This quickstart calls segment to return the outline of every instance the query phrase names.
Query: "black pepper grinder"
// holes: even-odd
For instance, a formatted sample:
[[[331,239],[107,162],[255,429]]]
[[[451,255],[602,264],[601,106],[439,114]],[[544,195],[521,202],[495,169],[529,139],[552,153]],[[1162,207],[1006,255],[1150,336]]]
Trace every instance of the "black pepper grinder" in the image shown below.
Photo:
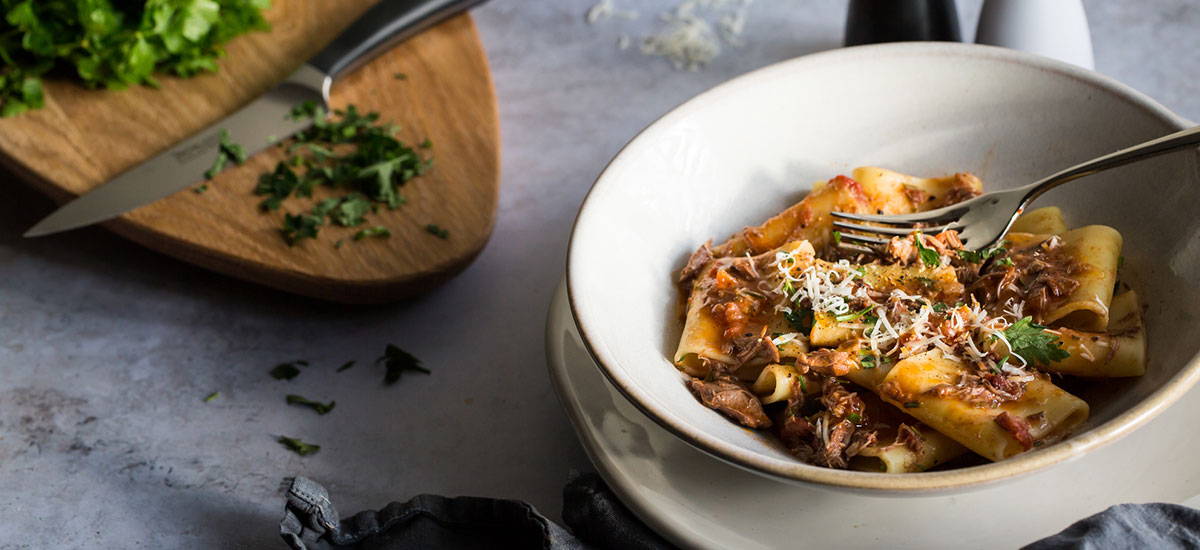
[[[958,17],[954,0],[850,0],[845,29],[844,46],[851,46],[885,42],[908,41],[961,41]]]

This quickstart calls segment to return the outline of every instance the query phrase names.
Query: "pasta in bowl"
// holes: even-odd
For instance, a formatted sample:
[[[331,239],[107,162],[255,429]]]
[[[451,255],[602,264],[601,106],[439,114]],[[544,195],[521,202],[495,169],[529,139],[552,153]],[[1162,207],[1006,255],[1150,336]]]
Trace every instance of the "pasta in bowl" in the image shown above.
[[[745,229],[719,245],[702,244],[690,257],[677,279],[688,304],[675,362],[697,400],[746,428],[772,431],[791,454],[808,463],[828,467],[899,473],[924,471],[972,454],[994,462],[1063,439],[1088,418],[1089,404],[1054,384],[1063,375],[1096,378],[1139,376],[1145,373],[1146,340],[1137,294],[1118,279],[1122,240],[1117,230],[1100,224],[1067,230],[1060,209],[1050,206],[1021,216],[1003,243],[980,251],[965,250],[955,231],[894,237],[883,250],[843,247],[828,214],[833,211],[903,214],[944,206],[982,193],[981,180],[965,172],[942,178],[918,178],[869,166],[815,185],[806,198],[758,226]]]
[[[1200,221],[1184,213],[1200,211],[1200,157],[1193,151],[1172,154],[1092,176],[1048,192],[1025,214],[1002,252],[969,263],[945,235],[908,236],[893,251],[904,259],[869,259],[839,252],[827,211],[896,212],[937,207],[989,189],[1017,186],[1083,160],[1191,126],[1156,103],[1107,77],[1020,52],[972,45],[908,43],[842,49],[787,61],[732,80],[683,104],[641,132],[604,169],[578,212],[566,263],[569,304],[583,344],[606,379],[636,408],[676,437],[720,460],[775,479],[885,494],[958,490],[1012,478],[1092,453],[1132,432],[1187,394],[1200,377],[1200,285]],[[762,281],[763,316],[729,337],[751,339],[725,348],[724,322],[687,322],[685,303],[698,282],[719,283],[702,257],[681,292],[678,276],[700,244],[729,235],[734,238],[710,245],[709,254],[739,286],[755,279],[731,265],[746,257]],[[843,394],[832,386],[826,396],[823,375],[862,402],[849,432],[838,456],[821,457],[801,422],[792,441],[777,436],[797,376],[804,376],[799,414],[826,442],[836,426],[817,416]],[[1075,254],[1064,282],[1047,276],[1044,297],[1022,286],[1020,311],[1001,287],[1010,260],[1021,278],[1026,264]],[[703,404],[725,388],[689,385],[723,380],[746,389],[771,424],[750,428]],[[966,328],[930,339],[954,317]],[[817,284],[796,305],[790,299],[809,280]],[[950,400],[953,392],[972,392],[978,404]],[[1052,394],[1056,407],[1021,407]],[[648,460],[672,460],[646,448]],[[793,286],[784,304],[782,282]],[[731,372],[708,374],[714,365]]]

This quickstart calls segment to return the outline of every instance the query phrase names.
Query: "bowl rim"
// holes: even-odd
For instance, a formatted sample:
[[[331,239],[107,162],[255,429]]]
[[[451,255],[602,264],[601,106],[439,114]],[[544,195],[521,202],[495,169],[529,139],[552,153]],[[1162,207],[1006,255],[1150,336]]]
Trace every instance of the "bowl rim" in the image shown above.
[[[1152,116],[1180,130],[1193,124],[1137,90],[1108,76],[1053,59],[999,47],[949,42],[909,42],[860,46],[823,51],[771,64],[725,81],[681,103],[636,133],[604,167],[583,199],[572,226],[566,261],[566,279],[569,308],[585,348],[604,376],[634,407],[672,434],[709,455],[743,469],[778,480],[831,486],[878,494],[900,494],[947,491],[981,485],[1039,471],[1114,442],[1152,419],[1180,398],[1200,380],[1200,352],[1192,357],[1175,375],[1134,406],[1086,432],[1050,446],[998,462],[943,471],[912,473],[902,475],[839,470],[770,458],[728,442],[694,426],[645,397],[624,370],[610,366],[618,363],[594,345],[587,323],[586,308],[580,308],[574,275],[579,256],[577,238],[580,222],[591,203],[595,191],[629,147],[650,130],[701,109],[718,98],[750,86],[777,73],[802,70],[804,66],[833,59],[875,54],[946,57],[951,56],[1013,63],[1060,75],[1112,94],[1148,112]]]

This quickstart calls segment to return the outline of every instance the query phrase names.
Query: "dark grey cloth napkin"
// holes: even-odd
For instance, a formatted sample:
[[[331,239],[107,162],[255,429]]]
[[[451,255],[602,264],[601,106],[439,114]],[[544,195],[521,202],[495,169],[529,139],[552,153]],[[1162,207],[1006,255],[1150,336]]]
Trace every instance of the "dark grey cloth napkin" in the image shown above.
[[[639,521],[619,500],[596,474],[574,475],[564,490],[563,519],[568,528],[561,527],[522,501],[483,498],[419,495],[406,502],[393,502],[379,511],[365,511],[341,521],[325,488],[303,476],[286,480],[286,508],[280,529],[284,541],[295,550],[341,549],[374,550],[505,548],[560,550],[593,549],[668,549],[673,547]],[[1200,510],[1172,504],[1121,504],[1079,521],[1058,534],[1030,544],[1023,550],[1100,549],[1200,549]]]

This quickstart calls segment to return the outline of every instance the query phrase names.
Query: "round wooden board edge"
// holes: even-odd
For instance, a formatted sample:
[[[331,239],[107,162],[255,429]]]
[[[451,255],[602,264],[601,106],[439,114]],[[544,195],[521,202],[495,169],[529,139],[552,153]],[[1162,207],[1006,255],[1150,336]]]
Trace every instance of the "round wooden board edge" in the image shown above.
[[[459,274],[476,259],[490,240],[496,223],[497,212],[494,207],[489,215],[487,229],[466,254],[446,264],[434,266],[426,270],[397,277],[368,280],[351,280],[323,277],[297,271],[280,271],[258,263],[223,255],[132,221],[123,216],[97,225],[151,250],[221,274],[291,293],[332,302],[350,304],[375,304],[399,301],[428,292]],[[471,38],[479,50],[486,68],[483,75],[491,99],[490,108],[494,130],[492,139],[496,146],[491,162],[497,188],[502,180],[501,164],[502,152],[498,100],[488,58],[473,18],[467,11],[455,17],[465,17],[469,25]],[[25,181],[60,205],[77,197],[55,186],[14,159],[0,154],[0,166]]]

